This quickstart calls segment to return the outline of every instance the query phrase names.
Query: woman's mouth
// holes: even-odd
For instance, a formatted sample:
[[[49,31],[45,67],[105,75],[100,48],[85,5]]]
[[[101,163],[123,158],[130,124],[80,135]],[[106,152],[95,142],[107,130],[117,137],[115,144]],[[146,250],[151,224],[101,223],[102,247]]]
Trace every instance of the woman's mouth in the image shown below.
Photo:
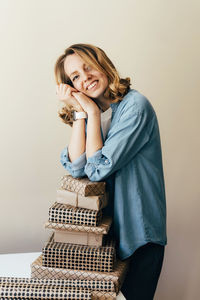
[[[98,81],[99,80],[96,80],[92,82],[87,88],[87,90],[93,90],[97,87]]]

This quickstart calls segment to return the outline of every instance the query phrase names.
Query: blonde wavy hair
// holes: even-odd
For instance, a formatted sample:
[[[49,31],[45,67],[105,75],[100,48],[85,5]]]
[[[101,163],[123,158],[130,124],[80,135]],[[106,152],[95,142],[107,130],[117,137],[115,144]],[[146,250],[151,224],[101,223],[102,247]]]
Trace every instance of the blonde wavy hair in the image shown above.
[[[107,56],[104,51],[100,48],[90,44],[84,44],[80,43],[78,44],[74,44],[67,48],[64,52],[57,60],[54,68],[55,78],[57,85],[63,83],[71,85],[73,88],[73,83],[67,75],[64,70],[64,63],[65,59],[68,55],[75,54],[79,55],[83,60],[95,69],[103,73],[107,76],[108,80],[108,86],[104,93],[104,97],[113,100],[112,103],[116,102],[121,101],[126,94],[127,94],[130,89],[130,78],[128,77],[124,79],[120,77],[115,67],[111,61]],[[58,113],[63,122],[71,126],[72,126],[73,122],[72,117],[72,111],[65,105]]]

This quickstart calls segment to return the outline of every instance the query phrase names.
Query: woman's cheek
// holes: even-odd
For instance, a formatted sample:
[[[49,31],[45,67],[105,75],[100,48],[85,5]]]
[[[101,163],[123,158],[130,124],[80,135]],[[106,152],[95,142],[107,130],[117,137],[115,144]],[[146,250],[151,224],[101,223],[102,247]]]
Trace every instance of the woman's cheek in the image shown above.
[[[78,84],[77,85],[76,89],[80,91],[83,91],[84,90],[82,85],[80,83]]]

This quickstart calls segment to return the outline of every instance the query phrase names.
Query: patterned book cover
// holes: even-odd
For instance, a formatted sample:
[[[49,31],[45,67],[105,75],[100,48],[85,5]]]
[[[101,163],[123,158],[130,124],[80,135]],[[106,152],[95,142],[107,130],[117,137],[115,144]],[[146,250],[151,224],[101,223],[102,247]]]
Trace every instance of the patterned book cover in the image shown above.
[[[85,299],[89,300],[93,298],[91,298],[91,293],[90,291],[86,289],[72,288],[66,288],[61,286],[51,285],[36,284],[26,283],[1,283],[0,286],[0,299],[11,299],[13,300],[17,298],[18,299],[37,299],[39,300],[44,299],[51,300],[49,299],[56,300],[63,300],[67,299],[72,300],[79,300]]]
[[[65,204],[55,202],[49,209],[49,220],[50,222],[59,223],[82,225],[94,226],[98,226],[102,219],[102,211],[99,211],[82,208],[72,206]]]
[[[105,246],[101,246],[99,247],[80,245],[54,242],[54,234],[53,234],[47,244],[43,247],[42,252],[43,262],[43,266],[50,267],[62,268],[78,270],[83,270],[105,272],[109,272],[113,271],[114,266],[116,259],[115,242],[109,239],[106,241]]]
[[[13,277],[0,277],[0,284],[5,284],[9,283],[10,284],[25,284],[51,286],[60,286],[64,288],[70,288],[68,289],[75,288],[85,289],[104,292],[114,292],[115,290],[114,284],[112,281],[93,279],[95,280],[81,279],[43,279],[33,278]]]
[[[86,271],[60,268],[48,267],[43,266],[42,261],[42,254],[31,264],[31,278],[38,279],[43,279],[61,280],[61,279],[65,280],[69,279],[74,280],[74,284],[76,285],[76,280],[87,280],[92,287],[96,281],[101,281],[101,291],[103,286],[104,291],[109,292],[115,292],[118,294],[120,290],[124,280],[129,264],[129,260],[122,261],[117,259],[113,272],[106,272]],[[113,290],[113,284],[114,286],[114,291]]]
[[[73,192],[75,192],[83,196],[94,196],[98,195],[105,194],[105,190],[106,184],[105,182],[93,182],[88,179],[88,177],[78,178],[74,178],[70,175],[64,175],[61,180],[61,188]]]
[[[46,222],[44,226],[46,227],[44,228],[52,229],[56,230],[56,229],[65,231],[66,230],[68,231],[85,232],[99,234],[108,234],[112,222],[112,218],[107,216],[104,216],[98,226],[80,225],[73,224],[69,224],[50,222]]]
[[[0,300],[13,299],[11,300],[36,299],[40,300],[43,299],[50,299],[54,300],[59,299],[78,299],[107,300],[116,299],[116,294],[114,291],[114,286],[113,282],[107,281],[93,280],[69,279],[64,280],[60,279],[48,279],[26,278],[4,277],[0,277]]]

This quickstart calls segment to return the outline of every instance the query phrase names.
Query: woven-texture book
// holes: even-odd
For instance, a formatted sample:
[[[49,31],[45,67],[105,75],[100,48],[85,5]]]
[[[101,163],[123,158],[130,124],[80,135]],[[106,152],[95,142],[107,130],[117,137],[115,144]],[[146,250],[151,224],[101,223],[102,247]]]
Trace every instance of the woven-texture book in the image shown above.
[[[42,254],[31,264],[31,278],[44,279],[72,279],[75,283],[77,279],[83,279],[89,281],[92,286],[96,280],[100,281],[106,291],[111,292],[111,288],[113,292],[113,283],[114,285],[114,291],[118,294],[122,285],[128,268],[129,262],[128,260],[123,261],[117,260],[113,272],[102,272],[88,271],[68,269],[61,268],[47,267],[43,266],[42,261]]]
[[[49,220],[50,222],[59,223],[71,224],[82,225],[94,226],[98,226],[102,219],[102,211],[99,211],[82,208],[72,206],[65,204],[55,202],[49,209]]]
[[[64,230],[80,232],[84,232],[100,234],[108,234],[112,222],[112,218],[107,216],[105,218],[104,216],[98,226],[81,225],[73,224],[67,224],[61,223],[49,222],[49,221],[45,223],[45,228],[52,229]]]
[[[26,278],[4,277],[0,277],[0,286],[7,286],[7,297],[11,286],[13,290],[9,295],[11,296],[7,298],[2,299],[29,299],[30,291],[31,291],[32,299],[45,299],[46,293],[43,298],[41,292],[39,295],[40,298],[37,298],[37,287],[42,286],[41,291],[45,289],[48,290],[47,286],[56,286],[58,292],[61,286],[65,291],[70,289],[70,292],[75,291],[74,297],[78,298],[77,295],[83,297],[79,299],[90,299],[85,291],[86,290],[90,291],[92,300],[98,299],[101,300],[107,300],[116,299],[116,294],[114,291],[114,285],[112,281],[107,281],[93,280],[93,281],[85,279],[48,279]],[[55,295],[53,291],[52,295],[53,299],[58,299],[59,294]],[[33,284],[35,287],[36,294],[33,295]],[[21,296],[21,291],[22,285],[24,286],[23,291],[23,296]],[[15,295],[18,295],[18,297],[14,296],[12,297],[14,289],[15,291]],[[63,299],[75,299],[67,297]],[[61,297],[64,295],[61,290]],[[2,294],[4,294],[5,288]],[[69,297],[69,291],[67,295]],[[51,297],[47,298],[51,300]],[[79,291],[79,294],[76,292]]]
[[[0,286],[0,299],[31,299],[29,300],[35,299],[42,300],[40,299],[55,300],[79,300],[88,299],[88,300],[92,299],[91,297],[91,293],[88,289],[70,288],[71,289],[60,286],[52,285],[37,284],[25,283],[1,283]]]
[[[54,242],[54,234],[52,234],[49,240],[43,248],[42,251],[43,262],[43,266],[60,268],[64,268],[78,270],[83,270],[105,272],[109,272],[113,271],[114,266],[116,259],[116,254],[115,245],[114,241],[108,239],[105,244],[105,246],[96,247],[92,246],[79,245],[75,244]]]
[[[61,180],[61,188],[73,192],[75,192],[83,196],[94,196],[98,195],[105,194],[105,189],[106,183],[104,182],[94,182],[89,180],[88,177],[78,178],[74,178],[70,175],[64,175]]]
[[[55,286],[53,285],[60,286],[66,288],[77,288],[93,290],[100,291],[111,292],[115,291],[114,283],[112,281],[93,279],[95,280],[79,279],[43,279],[33,278],[13,277],[0,277],[0,284],[8,284],[6,283],[13,284],[25,284],[34,285]]]

